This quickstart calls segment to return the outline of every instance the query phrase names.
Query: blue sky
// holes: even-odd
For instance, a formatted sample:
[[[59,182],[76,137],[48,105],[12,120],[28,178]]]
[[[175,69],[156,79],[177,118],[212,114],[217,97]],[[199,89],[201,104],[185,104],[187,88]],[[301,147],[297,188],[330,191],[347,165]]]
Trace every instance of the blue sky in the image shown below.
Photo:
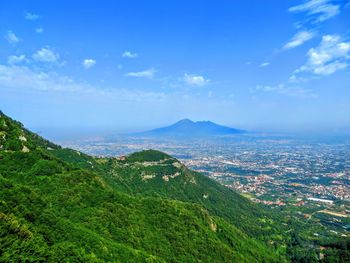
[[[68,128],[75,129],[92,128],[111,129],[123,131],[136,130],[169,124],[183,118],[198,120],[210,120],[235,127],[254,130],[284,130],[341,129],[350,128],[350,1],[298,0],[183,1],[28,1],[1,1],[0,9],[0,109],[32,128]]]

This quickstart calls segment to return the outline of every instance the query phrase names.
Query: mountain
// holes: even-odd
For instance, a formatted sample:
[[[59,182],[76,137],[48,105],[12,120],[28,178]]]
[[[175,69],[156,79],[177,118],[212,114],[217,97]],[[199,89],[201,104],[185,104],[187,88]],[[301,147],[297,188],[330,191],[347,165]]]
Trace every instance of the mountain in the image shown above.
[[[185,202],[198,203],[212,214],[223,218],[230,223],[252,237],[261,239],[267,241],[271,233],[271,229],[277,230],[276,222],[271,217],[269,213],[256,204],[243,197],[234,191],[199,173],[192,171],[182,164],[175,158],[155,150],[147,150],[135,153],[127,157],[125,161],[114,160],[110,161],[108,171],[112,180],[109,182],[123,191],[135,195],[140,194],[148,196],[169,198]],[[256,221],[262,222],[257,225]]]
[[[13,120],[0,111],[0,262],[289,262],[316,262],[320,252],[315,239],[312,244],[305,242],[305,232],[297,232],[310,227],[307,223],[300,222],[254,203],[238,194],[201,174],[190,170],[174,157],[158,151],[148,150],[134,153],[124,158],[103,158],[90,156],[75,150],[63,148],[46,140],[24,128],[22,124]],[[323,249],[324,262],[346,262],[349,257],[348,243],[333,243],[330,249]]]
[[[182,137],[206,137],[222,135],[226,135],[241,134],[246,132],[243,130],[236,129],[219,125],[210,121],[199,121],[195,122],[191,120],[187,119],[183,119],[169,126],[155,129],[148,131],[140,133],[137,135],[148,136],[159,136]]]
[[[64,149],[25,129],[23,125],[0,113],[0,262],[40,261],[49,262],[215,262],[285,262],[286,258],[275,251],[274,247],[253,237],[240,227],[230,223],[229,216],[222,215],[200,200],[209,199],[210,203],[219,202],[224,197],[244,203],[249,202],[204,176],[192,173],[174,158],[158,151],[148,151],[132,154],[124,160],[92,157],[71,149]],[[223,197],[216,196],[222,189]]]

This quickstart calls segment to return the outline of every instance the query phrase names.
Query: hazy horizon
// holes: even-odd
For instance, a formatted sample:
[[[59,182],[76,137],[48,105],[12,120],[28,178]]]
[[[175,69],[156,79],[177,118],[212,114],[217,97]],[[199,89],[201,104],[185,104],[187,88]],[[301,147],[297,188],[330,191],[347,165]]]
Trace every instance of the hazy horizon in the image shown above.
[[[65,126],[26,126],[32,131],[46,138],[57,142],[64,141],[73,141],[81,139],[106,139],[115,137],[122,138],[126,136],[133,135],[134,133],[143,132],[158,128],[162,128],[174,124],[174,122],[170,123],[166,123],[158,125],[134,126],[126,127],[122,125],[118,126],[103,127],[99,126]],[[349,140],[350,136],[350,127],[334,128],[325,126],[316,128],[306,128],[302,126],[294,127],[281,127],[277,126],[273,127],[261,127],[255,126],[255,127],[231,125],[222,124],[222,123],[213,122],[227,127],[247,130],[247,133],[242,135],[234,135],[237,136],[282,136],[295,136],[301,138],[305,138],[315,136],[323,136],[325,139],[333,137],[344,137]]]

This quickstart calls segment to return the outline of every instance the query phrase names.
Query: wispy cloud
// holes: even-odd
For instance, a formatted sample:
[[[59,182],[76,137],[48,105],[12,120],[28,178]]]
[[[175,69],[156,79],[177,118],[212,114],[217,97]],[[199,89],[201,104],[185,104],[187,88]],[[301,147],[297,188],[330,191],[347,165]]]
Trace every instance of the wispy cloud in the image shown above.
[[[164,100],[167,96],[164,92],[147,92],[139,90],[134,90],[122,88],[112,88],[108,89],[89,85],[85,83],[80,83],[69,77],[51,71],[49,72],[34,70],[25,66],[14,66],[12,65],[8,66],[0,64],[0,90],[4,88],[32,90],[36,90],[48,92],[56,92],[65,93],[70,92],[82,95],[86,95],[90,94],[94,96],[101,96],[109,98],[114,98],[120,101],[159,101]]]
[[[283,84],[279,84],[274,86],[264,85],[257,85],[255,91],[259,92],[274,93],[282,95],[285,95],[298,98],[314,98],[318,96],[312,91],[313,90],[302,88],[304,87],[296,86],[291,86]]]
[[[210,80],[206,78],[205,77],[200,75],[190,74],[185,73],[183,77],[183,80],[186,85],[193,86],[202,86],[206,85],[210,83]]]
[[[88,59],[84,59],[82,63],[83,67],[86,69],[88,69],[92,67],[96,64],[96,60],[90,58]]]
[[[310,72],[317,75],[330,75],[334,73],[339,70],[346,68],[349,64],[350,54],[350,42],[343,41],[340,36],[336,35],[326,35],[322,37],[322,40],[319,46],[310,49],[307,54],[307,62],[296,71],[297,74],[301,72]]]
[[[35,30],[36,33],[40,34],[44,32],[44,29],[41,27],[37,28]]]
[[[307,59],[306,63],[293,72],[288,80],[277,85],[258,85],[254,91],[281,94],[295,97],[306,98],[313,98],[317,96],[312,89],[304,88],[302,85],[313,79],[319,79],[320,77],[330,75],[349,66],[350,56],[350,42],[345,41],[339,35],[324,35],[319,45],[309,50],[306,55]]]
[[[5,36],[5,39],[9,42],[7,43],[13,44],[13,45],[18,43],[19,42],[20,42],[19,36],[18,38],[15,33],[10,30],[9,30]]]
[[[156,72],[158,72],[153,68],[148,69],[143,71],[135,72],[130,72],[126,74],[126,76],[131,77],[148,78],[153,78]]]
[[[0,86],[14,88],[19,89],[23,88],[27,89],[44,90],[52,90],[73,91],[80,90],[79,86],[74,81],[69,78],[60,76],[53,72],[34,71],[28,67],[22,66],[10,66],[0,65]]]
[[[298,32],[293,36],[291,40],[284,45],[283,48],[285,50],[291,49],[299,46],[312,39],[315,35],[316,34],[312,31],[301,31],[299,32]]]
[[[38,50],[32,56],[32,57],[35,61],[49,63],[53,63],[58,62],[60,57],[59,54],[54,51],[50,48],[49,47],[45,47]]]
[[[270,65],[270,63],[268,62],[264,62],[259,65],[261,67],[266,67]]]
[[[39,19],[40,17],[39,15],[32,13],[26,12],[25,15],[25,19],[28,20],[34,21],[35,20]]]
[[[122,57],[127,58],[135,58],[139,56],[137,55],[139,54],[128,51],[126,51],[122,53]]]
[[[295,6],[289,8],[289,12],[302,12],[307,14],[311,18],[313,22],[322,22],[327,20],[339,14],[340,12],[340,6],[336,4],[332,3],[335,1],[329,0],[308,0],[302,4]]]
[[[23,54],[18,56],[14,55],[9,56],[7,62],[8,60],[8,64],[12,65],[17,64],[19,64],[26,61],[27,60],[25,55]]]
[[[290,76],[288,80],[288,83],[296,84],[297,83],[305,83],[309,81],[311,79],[309,78],[298,76],[297,76],[294,74]]]

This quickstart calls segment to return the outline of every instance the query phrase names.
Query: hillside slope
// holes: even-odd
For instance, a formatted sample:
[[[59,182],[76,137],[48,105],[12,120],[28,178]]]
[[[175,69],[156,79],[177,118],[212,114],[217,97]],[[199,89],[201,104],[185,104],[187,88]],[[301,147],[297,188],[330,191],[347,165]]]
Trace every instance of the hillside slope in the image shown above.
[[[273,235],[278,235],[281,231],[270,215],[258,205],[253,203],[232,190],[199,173],[192,171],[188,169],[176,159],[163,153],[153,150],[148,150],[129,155],[124,161],[109,159],[107,164],[106,179],[111,184],[128,194],[137,195],[159,197],[164,197],[187,202],[195,203],[201,205],[214,215],[220,216],[246,233],[251,236],[268,242],[273,240]]]
[[[37,261],[62,262],[68,261],[101,262],[124,262],[128,261],[147,262],[281,262],[286,261],[262,242],[254,239],[227,221],[228,217],[210,211],[203,202],[185,202],[186,198],[172,198],[163,194],[140,194],[148,191],[147,187],[143,190],[137,190],[137,180],[130,184],[122,180],[116,180],[110,173],[125,175],[126,180],[132,179],[140,158],[146,158],[147,162],[158,162],[160,153],[155,152],[130,156],[124,163],[119,163],[115,160],[94,158],[69,149],[64,149],[47,141],[23,128],[21,124],[0,113],[0,262]],[[170,171],[162,170],[157,166],[149,166],[162,176],[160,180],[172,180]],[[171,163],[172,167],[179,169],[186,169],[177,164]],[[146,175],[148,169],[140,168],[140,174]],[[193,178],[189,177],[188,185]],[[195,177],[196,183],[201,180]],[[170,157],[171,162],[175,161]]]

